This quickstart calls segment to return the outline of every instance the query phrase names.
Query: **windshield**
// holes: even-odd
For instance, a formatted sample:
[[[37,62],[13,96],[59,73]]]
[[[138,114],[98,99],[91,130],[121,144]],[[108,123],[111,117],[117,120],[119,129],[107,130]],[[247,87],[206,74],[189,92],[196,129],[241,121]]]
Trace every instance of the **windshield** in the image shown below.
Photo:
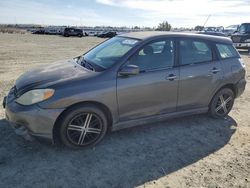
[[[104,70],[110,67],[115,63],[140,41],[139,40],[121,37],[112,37],[114,38],[108,40],[94,48],[88,52],[82,58],[94,67],[99,67],[100,71]]]
[[[249,33],[250,31],[250,24],[242,24],[239,28],[239,32],[242,33]]]
[[[231,26],[227,26],[226,29],[236,29],[240,26],[236,25],[229,25]]]

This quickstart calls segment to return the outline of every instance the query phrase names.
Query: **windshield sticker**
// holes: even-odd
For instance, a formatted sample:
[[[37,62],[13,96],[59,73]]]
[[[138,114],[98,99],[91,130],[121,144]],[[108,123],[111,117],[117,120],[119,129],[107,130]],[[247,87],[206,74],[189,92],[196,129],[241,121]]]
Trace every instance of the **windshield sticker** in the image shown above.
[[[123,40],[122,43],[122,44],[129,45],[133,45],[137,43],[139,41],[131,39],[125,39],[127,40]]]

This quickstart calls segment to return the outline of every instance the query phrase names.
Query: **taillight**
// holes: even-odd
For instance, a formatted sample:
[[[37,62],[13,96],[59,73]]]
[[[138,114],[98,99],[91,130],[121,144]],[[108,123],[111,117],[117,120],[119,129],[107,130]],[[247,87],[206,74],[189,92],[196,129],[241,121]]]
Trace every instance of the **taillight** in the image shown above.
[[[243,59],[241,58],[239,58],[239,60],[243,68],[245,68],[245,64]]]

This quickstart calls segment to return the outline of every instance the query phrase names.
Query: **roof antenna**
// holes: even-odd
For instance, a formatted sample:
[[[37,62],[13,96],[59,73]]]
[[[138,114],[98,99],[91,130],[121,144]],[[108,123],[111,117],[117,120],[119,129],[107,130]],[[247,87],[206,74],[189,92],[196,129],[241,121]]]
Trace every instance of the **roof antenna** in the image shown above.
[[[212,15],[208,15],[208,16],[203,26],[203,28],[204,28],[206,24],[211,16]]]

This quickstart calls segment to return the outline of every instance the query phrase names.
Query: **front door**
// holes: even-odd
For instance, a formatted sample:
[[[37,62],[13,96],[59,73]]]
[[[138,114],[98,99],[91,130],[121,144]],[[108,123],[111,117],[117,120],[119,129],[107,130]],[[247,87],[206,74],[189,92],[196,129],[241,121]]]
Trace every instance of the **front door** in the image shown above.
[[[118,75],[117,80],[117,98],[118,102],[119,110],[120,121],[123,121],[141,118],[156,115],[168,113],[176,111],[177,99],[177,94],[179,74],[179,69],[174,67],[174,53],[175,55],[174,46],[174,41],[169,39],[159,41],[155,41],[145,45],[145,46],[131,57],[127,63],[128,64],[136,65],[140,68],[140,72],[138,75],[125,77]]]

